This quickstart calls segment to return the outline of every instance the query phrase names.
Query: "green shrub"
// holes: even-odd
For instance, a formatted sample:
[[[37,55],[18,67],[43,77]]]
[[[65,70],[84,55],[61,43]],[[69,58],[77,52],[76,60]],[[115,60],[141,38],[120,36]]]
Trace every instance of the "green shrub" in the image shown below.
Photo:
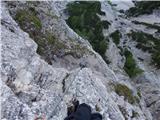
[[[157,29],[158,31],[159,33],[160,31],[160,26],[156,25],[143,22],[136,21],[132,21],[133,23],[147,26],[149,28]]]
[[[66,21],[69,26],[82,37],[88,40],[92,46],[94,50],[100,54],[103,58],[105,61],[105,54],[107,47],[107,45],[108,41],[106,39],[103,35],[103,31],[104,27],[106,30],[109,26],[111,24],[107,21],[101,21],[99,17],[98,18],[97,13],[103,15],[101,14],[105,14],[101,11],[101,6],[100,2],[96,1],[74,1],[76,2],[69,3],[66,10],[69,14],[69,18]]]
[[[140,32],[136,32],[132,31],[129,35],[132,39],[132,40],[137,41],[137,46],[138,48],[143,50],[144,51],[153,52],[153,47],[155,43],[153,43],[157,41],[158,42],[152,35],[146,33]]]
[[[129,49],[125,49],[124,54],[126,59],[124,67],[124,69],[129,76],[129,77],[133,78],[132,77],[138,76],[137,75],[142,73],[143,71],[137,67],[136,63],[131,52],[129,51],[127,50]]]
[[[151,53],[152,60],[151,63],[157,67],[159,70],[160,66],[160,58],[159,60],[160,56],[159,57],[160,53],[160,46],[159,48],[160,44],[160,39],[153,37],[153,35],[141,32],[135,32],[133,31],[129,34],[127,35],[132,38],[132,40],[136,41],[137,43],[136,47],[143,50],[143,51]]]
[[[87,48],[83,47],[82,47],[78,44],[74,44],[72,49],[70,50],[66,50],[69,49],[67,45],[61,41],[60,41],[49,31],[44,31],[46,32],[41,31],[41,26],[42,28],[41,24],[40,27],[37,27],[37,25],[39,26],[36,21],[31,21],[35,19],[31,18],[31,15],[35,14],[33,13],[29,15],[25,15],[30,13],[27,12],[31,12],[35,10],[33,8],[28,11],[24,10],[17,11],[17,13],[15,17],[16,21],[18,22],[20,26],[24,31],[29,33],[30,36],[37,44],[38,45],[37,52],[39,55],[43,56],[44,59],[50,64],[52,64],[53,57],[51,56],[56,55],[58,56],[56,57],[62,57],[69,54],[73,56],[74,57],[81,57],[85,52],[86,54]],[[28,17],[30,18],[25,18]],[[36,17],[35,15],[34,17]]]
[[[111,34],[110,37],[112,37],[114,43],[117,45],[120,43],[120,38],[122,37],[121,33],[117,30]]]
[[[17,11],[15,17],[15,19],[19,24],[21,28],[22,29],[26,32],[28,32],[31,38],[33,38],[38,45],[37,52],[37,53],[41,55],[45,54],[45,51],[44,53],[46,45],[44,39],[43,41],[43,37],[45,39],[43,34],[40,31],[42,27],[41,21],[40,20],[37,16],[37,13],[34,7],[29,7],[29,9],[23,10],[22,9]]]
[[[101,13],[101,3],[97,1],[74,1],[76,2],[69,3],[67,6],[67,11],[68,11],[70,15],[77,15],[82,14],[86,9],[87,11],[85,12],[88,12],[93,13],[91,12],[97,13]]]
[[[71,55],[76,58],[81,57],[85,54],[90,52],[86,47],[79,45],[81,44],[75,43],[73,44],[72,42],[70,43],[72,47],[71,49],[67,44],[66,44],[62,41],[58,40],[54,35],[53,33],[48,30],[44,31],[40,30],[42,29],[42,25],[40,20],[38,17],[38,13],[35,8],[39,3],[37,2],[27,2],[26,7],[25,5],[25,10],[23,9],[18,9],[15,16],[13,16],[14,18],[20,26],[22,30],[23,30],[29,34],[32,39],[38,44],[37,53],[43,57],[49,64],[52,64],[53,59],[53,55],[55,55],[58,57],[62,57],[66,55]],[[51,13],[41,13],[55,19],[57,19],[57,17],[52,15]],[[76,21],[78,20],[76,17],[72,19]],[[84,31],[87,29],[84,29],[83,33],[88,32]],[[90,36],[93,33],[89,32]]]
[[[26,32],[29,33],[30,37],[36,42],[38,46],[37,51],[38,54],[44,57],[45,60],[50,64],[51,64],[51,60],[54,59],[49,57],[51,56],[47,54],[52,54],[53,50],[55,55],[59,50],[60,49],[64,48],[64,44],[61,43],[57,41],[55,37],[49,32],[46,31],[46,33],[41,32],[42,25],[40,20],[37,16],[37,13],[34,7],[29,7],[28,9],[24,10],[19,10],[16,12],[15,19],[19,24],[21,28],[22,29]],[[30,4],[32,4],[31,2]]]
[[[115,92],[120,96],[124,96],[124,99],[128,101],[129,103],[133,104],[137,102],[136,97],[135,95],[134,97],[132,90],[127,87],[126,85],[121,84],[117,84],[113,87],[115,88]]]
[[[153,2],[147,1],[139,1],[135,2],[135,7],[129,8],[131,9],[127,10],[126,14],[129,16],[135,16],[135,17],[140,15],[147,14],[151,14],[152,13],[154,9],[158,9],[160,6],[160,2],[158,1],[151,1]]]

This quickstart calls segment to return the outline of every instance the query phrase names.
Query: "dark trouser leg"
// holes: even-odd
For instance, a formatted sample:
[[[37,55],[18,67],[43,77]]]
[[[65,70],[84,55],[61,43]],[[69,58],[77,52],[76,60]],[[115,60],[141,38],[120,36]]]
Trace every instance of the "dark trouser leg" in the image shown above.
[[[67,120],[91,120],[91,107],[88,105],[84,103],[82,104],[80,104],[77,109],[76,112],[72,113],[71,115],[64,119]]]
[[[91,116],[91,120],[102,120],[102,115],[99,113],[93,113]]]

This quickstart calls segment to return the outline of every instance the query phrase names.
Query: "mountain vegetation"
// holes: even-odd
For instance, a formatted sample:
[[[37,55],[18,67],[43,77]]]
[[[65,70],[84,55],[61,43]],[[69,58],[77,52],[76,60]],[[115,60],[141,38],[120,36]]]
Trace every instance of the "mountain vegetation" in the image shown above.
[[[82,37],[88,40],[92,46],[94,50],[100,54],[103,58],[105,60],[106,60],[105,55],[106,50],[108,46],[108,38],[104,37],[103,33],[103,29],[107,29],[109,27],[110,23],[107,21],[101,21],[98,15],[105,15],[105,13],[101,11],[101,6],[100,2],[96,1],[76,1],[69,4],[68,5],[66,11],[68,12],[69,16],[69,17],[66,21],[69,26]]]
[[[135,7],[130,8],[126,13],[128,16],[136,17],[137,16],[145,14],[150,14],[154,11],[153,10],[160,8],[160,2],[156,1],[151,1],[153,2],[147,1],[136,1],[135,3]]]

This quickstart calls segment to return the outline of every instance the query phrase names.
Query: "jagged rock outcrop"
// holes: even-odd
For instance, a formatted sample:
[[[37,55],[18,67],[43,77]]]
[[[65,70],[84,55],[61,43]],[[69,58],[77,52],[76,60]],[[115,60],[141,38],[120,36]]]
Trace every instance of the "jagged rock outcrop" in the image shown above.
[[[143,75],[134,79],[138,84],[133,83],[122,68],[124,62],[118,53],[119,50],[113,42],[109,43],[111,44],[107,54],[113,54],[109,59],[113,62],[108,66],[99,54],[94,51],[89,43],[69,28],[64,19],[66,17],[63,12],[66,4],[65,2],[57,2],[48,1],[44,2],[2,2],[2,12],[1,26],[2,36],[2,63],[1,68],[2,86],[1,90],[2,112],[1,120],[34,120],[37,118],[51,120],[63,120],[67,114],[67,107],[73,99],[77,99],[82,103],[84,102],[91,105],[93,111],[99,111],[103,116],[104,120],[151,120],[158,117],[158,112],[152,117],[153,112],[159,109],[159,95],[160,93],[158,87],[155,87],[156,83],[152,81],[153,83],[140,82],[147,79]],[[42,29],[34,36],[31,34],[34,29],[30,29],[30,22],[23,27],[16,20],[16,14],[18,10],[30,9],[28,8],[34,8],[38,13],[38,17],[41,22]],[[45,35],[47,30],[48,31],[55,36],[55,44],[52,46],[43,41],[45,45],[45,52],[41,54],[38,50],[38,47],[40,47],[39,38],[35,37],[41,34]],[[113,21],[113,26],[107,32],[113,32],[115,28],[113,28],[125,19],[119,18],[117,22]],[[104,8],[112,11],[112,8],[106,3],[102,3]],[[119,86],[126,89],[131,92],[126,95],[123,89],[119,89]],[[142,89],[142,96],[138,96],[137,88]],[[43,36],[45,40],[50,39],[45,36]],[[151,69],[144,69],[144,72]],[[60,45],[60,47],[56,47],[56,45]],[[154,79],[157,81],[159,77]],[[110,18],[115,19],[115,16]],[[39,19],[33,18],[37,21]],[[118,93],[117,91],[123,91]]]

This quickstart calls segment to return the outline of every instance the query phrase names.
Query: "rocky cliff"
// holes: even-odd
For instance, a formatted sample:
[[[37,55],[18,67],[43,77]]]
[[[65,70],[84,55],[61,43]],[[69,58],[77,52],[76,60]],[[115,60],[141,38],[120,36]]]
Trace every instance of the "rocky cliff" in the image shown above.
[[[77,26],[73,26],[72,15],[66,10],[68,1],[45,1],[38,2],[24,1],[22,2],[19,1],[15,2],[2,2],[1,5],[1,43],[2,55],[1,74],[1,101],[2,109],[1,120],[33,120],[37,119],[56,120],[63,120],[67,114],[67,109],[75,98],[82,103],[86,103],[90,105],[93,111],[102,113],[104,120],[160,120],[160,81],[159,60],[155,57],[154,53],[158,55],[160,35],[159,31],[159,21],[150,20],[149,15],[157,19],[160,17],[158,8],[148,15],[142,15],[134,17],[129,14],[131,10],[125,13],[117,3],[111,3],[106,1],[96,3],[100,8],[96,14],[92,13],[97,19],[97,21],[107,21],[107,27],[101,29],[95,28],[104,33],[98,36],[104,38],[104,44],[95,43],[88,34],[84,36],[84,34],[81,30],[77,31]],[[135,6],[132,4],[123,3],[128,7]],[[105,43],[107,45],[104,49],[100,49]],[[152,41],[145,42],[148,37]],[[157,60],[152,64],[153,60]],[[92,30],[95,32],[93,26]],[[125,10],[130,8],[125,8]]]

